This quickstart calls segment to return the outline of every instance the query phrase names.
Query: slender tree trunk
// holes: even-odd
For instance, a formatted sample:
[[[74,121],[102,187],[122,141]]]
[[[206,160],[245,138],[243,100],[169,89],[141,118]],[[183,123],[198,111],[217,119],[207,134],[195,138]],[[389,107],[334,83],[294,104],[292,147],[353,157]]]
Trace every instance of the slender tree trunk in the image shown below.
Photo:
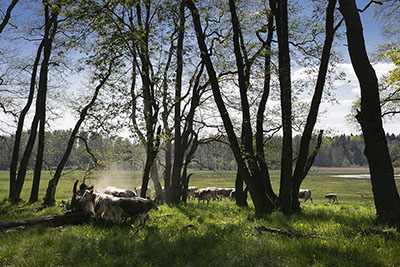
[[[186,146],[183,144],[181,127],[182,120],[181,116],[182,88],[183,60],[183,44],[185,32],[185,5],[184,0],[182,0],[180,6],[179,12],[180,16],[179,30],[177,48],[177,60],[176,81],[175,85],[174,118],[174,128],[175,132],[174,137],[174,160],[171,179],[172,179],[170,196],[168,201],[175,204],[179,202],[182,189],[182,181],[181,181],[184,156]]]
[[[371,178],[372,189],[378,218],[380,222],[400,227],[400,199],[394,178],[394,173],[388,149],[384,130],[382,125],[381,112],[379,97],[378,82],[375,72],[369,61],[366,51],[361,21],[358,12],[355,0],[339,0],[340,6],[339,10],[343,15],[345,21],[349,53],[353,67],[359,81],[361,92],[361,108],[356,117],[361,126],[364,138],[365,146],[365,154],[368,160]]]
[[[168,83],[169,81],[168,76],[168,72],[171,62],[174,49],[174,39],[172,34],[171,38],[170,51],[169,49],[168,59],[164,70],[163,81],[163,108],[162,117],[164,129],[165,151],[165,159],[164,182],[164,192],[165,197],[172,195],[170,191],[171,189],[171,184],[172,162],[172,131],[169,125],[169,120],[168,122],[169,117],[168,94]]]
[[[44,120],[46,104],[47,85],[48,77],[48,67],[51,51],[52,42],[57,29],[57,14],[53,13],[51,17],[50,16],[49,6],[46,4],[44,8],[45,12],[45,31],[43,39],[43,46],[44,56],[41,65],[39,81],[39,86],[36,103],[36,109],[34,118],[32,124],[31,131],[20,165],[16,182],[16,193],[14,199],[16,200],[20,199],[21,192],[25,179],[28,163],[32,152],[36,137],[38,125],[41,120]],[[40,145],[44,146],[44,138],[42,135]],[[37,164],[37,173],[41,167],[40,163]],[[44,147],[38,149],[38,154],[42,152],[39,151]],[[43,161],[39,157],[38,161]],[[40,176],[35,178],[40,180]],[[35,184],[39,183],[36,179]]]
[[[199,12],[192,0],[187,0],[186,3],[192,14],[193,21],[197,39],[203,62],[205,64],[208,74],[215,102],[217,106],[223,122],[226,132],[227,132],[229,141],[239,169],[242,176],[249,188],[252,199],[255,206],[256,213],[270,213],[273,208],[272,202],[267,198],[266,194],[262,194],[259,190],[264,190],[262,185],[259,181],[260,177],[256,177],[250,173],[243,158],[237,137],[235,133],[233,125],[223,101],[219,86],[218,79],[205,42],[205,36],[200,21]]]
[[[266,177],[262,180],[266,193],[275,205],[277,201],[277,197],[272,188],[270,178],[269,169],[265,159],[264,142],[264,115],[270,91],[271,71],[271,45],[273,37],[274,25],[274,17],[272,13],[268,19],[268,32],[267,39],[264,44],[265,48],[264,67],[264,81],[263,92],[258,108],[257,112],[256,127],[256,146],[257,160],[261,173]]]
[[[38,201],[39,190],[43,160],[44,153],[45,139],[45,113],[42,113],[39,125],[39,131],[38,146],[35,165],[34,173],[31,191],[29,202],[33,203]]]
[[[81,126],[84,121],[89,110],[94,104],[96,100],[100,90],[104,85],[107,81],[111,74],[112,70],[112,63],[110,63],[108,71],[104,77],[100,82],[95,89],[95,91],[91,100],[81,111],[79,120],[77,121],[73,130],[72,131],[68,141],[66,150],[61,160],[58,165],[53,178],[49,181],[45,197],[43,203],[44,206],[52,206],[55,202],[55,198],[56,188],[64,168],[72,151],[75,140]]]
[[[37,202],[38,200],[39,188],[41,176],[43,161],[45,142],[45,135],[46,113],[47,88],[48,80],[48,67],[51,54],[52,45],[58,26],[57,20],[58,14],[52,13],[51,19],[49,16],[49,8],[47,4],[45,7],[46,26],[47,24],[51,32],[48,39],[44,43],[44,58],[41,66],[39,82],[39,89],[37,105],[38,103],[39,105],[36,110],[38,114],[40,122],[39,123],[39,136],[37,153],[36,158],[34,174],[30,197],[29,202]]]
[[[143,21],[142,16],[141,3],[137,1],[136,10],[140,40],[138,43],[138,49],[141,62],[142,94],[143,98],[143,114],[145,119],[146,135],[145,139],[146,155],[146,161],[142,179],[142,187],[141,196],[145,197],[150,176],[151,168],[158,152],[160,135],[161,133],[161,127],[158,128],[157,133],[155,132],[158,116],[158,107],[155,99],[154,84],[152,78],[152,69],[149,51],[149,35],[151,30],[149,22],[151,14],[151,1],[144,1],[145,9],[145,17]]]
[[[43,48],[44,43],[43,39],[37,50],[37,52],[33,67],[30,84],[30,89],[27,102],[22,110],[18,120],[17,128],[15,136],[13,151],[10,167],[10,182],[9,199],[12,200],[16,198],[16,181],[18,162],[20,146],[21,146],[21,140],[23,132],[23,128],[26,115],[30,108],[33,101],[36,81],[37,72],[41,55]]]
[[[313,97],[305,126],[303,132],[300,143],[299,153],[293,175],[292,207],[295,212],[300,212],[301,210],[298,198],[298,192],[304,177],[307,175],[306,170],[306,163],[309,155],[309,148],[313,130],[317,120],[319,108],[321,101],[328,68],[331,49],[335,32],[334,25],[334,13],[337,0],[329,0],[326,12],[326,25],[325,30],[326,34],[321,59],[319,71]]]
[[[0,34],[1,34],[8,22],[11,16],[11,13],[13,9],[18,2],[18,0],[13,0],[9,5],[6,12],[5,16],[1,24],[0,25]]]
[[[277,30],[279,51],[279,74],[282,117],[283,134],[282,143],[281,172],[279,197],[283,213],[288,215],[292,213],[292,134],[292,122],[291,99],[291,93],[290,62],[288,36],[288,21],[287,0],[278,0],[276,1],[270,1],[272,4],[276,19]]]

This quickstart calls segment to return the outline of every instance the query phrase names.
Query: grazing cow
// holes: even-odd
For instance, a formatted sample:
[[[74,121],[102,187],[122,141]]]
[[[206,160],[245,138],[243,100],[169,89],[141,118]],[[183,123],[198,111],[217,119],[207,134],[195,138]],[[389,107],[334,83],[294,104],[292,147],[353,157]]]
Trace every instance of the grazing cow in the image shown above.
[[[139,216],[140,221],[140,225],[144,225],[145,224],[145,220],[148,214],[148,213],[151,209],[158,210],[157,204],[152,200],[139,197],[136,197],[132,198],[121,198],[118,202],[119,207],[121,207],[123,211],[122,216],[126,218],[130,217]]]
[[[211,195],[211,191],[207,188],[203,188],[196,191],[195,192],[195,198],[199,199],[198,200],[198,203],[200,203],[200,201],[203,201],[203,204],[206,199],[208,205],[212,196]]]
[[[151,198],[151,193],[152,191],[150,187],[148,187],[146,193],[146,198]],[[141,186],[137,188],[135,188],[137,195],[138,196],[140,197],[141,195]]]
[[[218,195],[218,188],[214,187],[206,187],[208,188],[204,188],[204,190],[209,192],[210,198],[214,199],[212,200],[217,200],[219,201],[220,199]]]
[[[313,200],[311,195],[312,193],[310,189],[301,189],[300,188],[298,197],[304,199],[304,202],[306,202],[309,198],[313,204]]]
[[[222,197],[225,201],[227,199],[225,198],[230,198],[230,196],[231,192],[235,190],[234,188],[217,188],[217,195],[218,199],[222,199]]]
[[[109,207],[109,203],[113,201],[115,201],[119,198],[109,194],[101,193],[94,193],[95,197],[94,201],[94,205],[95,215],[100,218],[104,219],[108,221],[109,220],[114,216],[114,212]]]
[[[103,191],[103,193],[111,195],[118,197],[133,197],[137,196],[136,193],[131,190],[127,189],[121,189],[111,186],[107,186]]]
[[[324,197],[326,200],[327,198],[330,203],[331,201],[331,199],[334,204],[335,201],[338,202],[338,199],[337,194],[333,193],[328,193],[330,194],[325,194]]]
[[[196,187],[188,187],[187,191],[187,195],[188,199],[194,199],[195,197],[195,192],[199,189]]]
[[[119,224],[122,217],[126,218],[131,217],[131,218],[138,215],[141,221],[141,225],[144,225],[147,214],[151,209],[158,210],[156,203],[152,200],[139,197],[116,197],[112,195],[101,193],[95,193],[91,192],[94,196],[94,209],[96,216],[97,216],[107,221],[114,220],[115,223]]]

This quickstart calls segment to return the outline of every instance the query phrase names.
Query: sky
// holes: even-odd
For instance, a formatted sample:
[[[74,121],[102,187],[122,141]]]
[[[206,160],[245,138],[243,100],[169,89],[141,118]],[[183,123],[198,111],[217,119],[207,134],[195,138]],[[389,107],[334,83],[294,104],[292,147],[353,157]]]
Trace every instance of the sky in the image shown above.
[[[320,106],[327,111],[320,118],[316,128],[321,129],[334,129],[332,133],[343,134],[360,133],[359,129],[353,125],[349,125],[346,119],[346,115],[348,115],[353,103],[360,95],[360,89],[358,81],[351,64],[347,49],[345,45],[346,40],[344,40],[343,49],[340,49],[344,58],[344,63],[339,66],[340,70],[346,73],[346,78],[349,82],[338,81],[334,84],[336,97],[338,103],[334,105],[325,102]],[[386,37],[381,34],[381,29],[379,23],[372,17],[372,7],[360,14],[363,26],[364,38],[366,43],[366,47],[369,54],[375,50],[376,45],[386,41]],[[400,134],[400,120],[398,119],[388,121],[384,121],[384,128],[387,133],[391,133]],[[393,65],[388,63],[372,63],[378,78],[394,67]],[[357,5],[359,9],[362,9],[371,1],[367,0],[358,0]]]
[[[321,115],[315,129],[323,129],[331,134],[358,134],[360,133],[356,126],[347,124],[346,117],[349,112],[353,103],[360,94],[359,84],[352,67],[345,44],[346,40],[344,40],[342,46],[339,50],[341,51],[344,58],[344,63],[339,66],[339,70],[345,72],[348,82],[338,81],[334,84],[335,89],[334,93],[337,100],[335,104],[323,102],[320,109],[325,112]],[[366,42],[366,46],[369,53],[373,52],[376,45],[385,41],[385,37],[381,35],[381,30],[377,21],[372,16],[371,7],[360,15],[362,20],[364,32],[364,37]],[[64,112],[64,117],[55,121],[53,125],[52,129],[60,129],[73,128],[76,120],[69,112]],[[386,132],[391,133],[400,134],[400,119],[383,123]],[[390,70],[392,66],[386,63],[379,63],[373,65],[378,77]],[[358,0],[357,4],[360,10],[368,4],[369,0]],[[292,70],[293,79],[298,75],[300,70],[296,71]]]

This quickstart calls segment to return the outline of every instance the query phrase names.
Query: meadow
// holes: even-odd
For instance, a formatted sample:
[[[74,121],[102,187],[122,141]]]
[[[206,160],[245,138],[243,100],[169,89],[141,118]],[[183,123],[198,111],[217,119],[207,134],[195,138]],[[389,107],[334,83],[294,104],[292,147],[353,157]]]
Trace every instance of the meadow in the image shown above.
[[[95,220],[85,225],[56,227],[50,228],[41,226],[22,231],[0,233],[0,266],[200,266],[400,266],[400,243],[399,232],[382,225],[374,225],[375,210],[372,198],[370,181],[366,179],[335,178],[330,175],[367,173],[367,169],[313,169],[301,187],[312,189],[314,204],[308,201],[302,204],[303,214],[287,217],[278,212],[260,217],[255,217],[251,202],[249,208],[241,208],[229,201],[212,201],[209,205],[192,201],[185,205],[171,206],[161,205],[157,211],[151,211],[145,227],[137,228],[139,221],[119,226],[103,223]],[[0,222],[32,218],[61,211],[63,208],[49,208],[39,212],[28,211],[21,213],[12,212],[19,207],[10,205],[6,199],[8,188],[8,172],[0,172],[0,199],[4,199],[0,204]],[[99,188],[109,185],[132,188],[140,185],[140,172],[111,171],[95,173],[87,182]],[[235,172],[194,171],[190,185],[200,187],[212,186],[223,187],[234,187]],[[83,173],[71,172],[62,177],[56,196],[58,201],[71,197],[73,182],[77,179],[82,179]],[[261,232],[255,229],[261,226],[300,233],[305,236],[296,237],[273,233]],[[339,197],[339,203],[329,203],[323,197],[324,193],[336,192]],[[272,181],[274,189],[278,192],[279,171],[272,171]],[[27,179],[22,198],[26,200],[29,196],[31,179]],[[50,175],[46,174],[41,184],[44,192]],[[19,205],[20,208],[29,206],[24,202]],[[397,179],[399,191],[400,184]]]

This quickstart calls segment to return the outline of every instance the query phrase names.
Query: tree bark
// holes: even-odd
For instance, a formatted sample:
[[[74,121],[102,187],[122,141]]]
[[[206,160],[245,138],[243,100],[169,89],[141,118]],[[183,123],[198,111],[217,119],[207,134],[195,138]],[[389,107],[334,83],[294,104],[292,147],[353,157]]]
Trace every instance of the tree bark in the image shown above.
[[[298,192],[302,182],[308,172],[306,172],[306,163],[309,156],[309,148],[313,130],[317,120],[319,108],[321,101],[328,68],[331,49],[335,32],[334,23],[334,13],[337,0],[329,0],[326,12],[326,25],[325,30],[326,34],[322,53],[319,71],[315,88],[309,112],[307,118],[306,124],[304,128],[300,143],[299,152],[293,176],[292,205],[294,212],[300,212],[301,210],[298,198]]]
[[[48,77],[48,66],[51,53],[51,47],[54,36],[56,32],[57,24],[57,14],[53,13],[51,17],[50,16],[49,6],[46,4],[44,8],[45,12],[45,27],[43,41],[43,46],[44,54],[41,65],[39,83],[39,87],[36,102],[36,106],[35,115],[31,127],[31,131],[20,165],[16,181],[16,193],[14,197],[15,200],[21,199],[20,198],[21,191],[24,183],[27,170],[27,166],[32,152],[36,137],[38,125],[45,115],[42,110],[46,108],[47,83]],[[44,140],[42,140],[41,145],[44,145]],[[41,166],[37,167],[41,170]],[[53,31],[51,32],[52,27],[53,27]]]
[[[161,133],[161,127],[159,127],[156,133],[158,114],[158,107],[155,99],[154,84],[152,76],[151,62],[149,52],[149,35],[150,33],[151,1],[144,1],[145,9],[145,17],[143,21],[142,16],[141,4],[139,1],[136,5],[136,10],[139,33],[138,52],[141,62],[141,71],[140,73],[142,81],[142,92],[144,108],[143,109],[143,114],[145,119],[146,135],[145,141],[146,143],[146,159],[144,173],[143,171],[141,197],[145,197],[150,176],[151,168],[158,152],[160,135]]]
[[[11,13],[13,9],[18,2],[18,0],[13,0],[8,7],[4,18],[1,24],[0,25],[0,34],[1,34],[5,27],[9,21],[9,20],[11,17]]]
[[[41,57],[42,49],[43,51],[44,40],[42,40],[38,47],[36,57],[33,66],[31,77],[30,85],[30,89],[27,102],[22,110],[18,120],[17,128],[15,136],[13,151],[10,167],[10,180],[9,199],[15,202],[16,198],[16,180],[18,163],[19,153],[25,118],[30,108],[33,101],[35,89],[36,82],[36,78],[39,62]]]
[[[41,225],[45,225],[53,227],[65,225],[76,224],[80,224],[89,222],[92,214],[87,212],[79,211],[68,210],[55,214],[49,215],[34,219],[30,220],[15,221],[9,222],[0,222],[0,231],[15,230],[22,230],[32,226]]]
[[[37,111],[40,122],[39,123],[39,133],[38,146],[35,165],[34,174],[30,197],[29,202],[33,203],[38,201],[39,187],[40,183],[44,152],[45,142],[46,109],[48,76],[48,67],[51,54],[52,45],[58,26],[58,22],[57,20],[58,14],[52,12],[50,17],[49,7],[47,3],[45,6],[45,27],[48,27],[51,32],[48,39],[45,39],[43,51],[44,55],[43,61],[41,66],[39,82],[39,89],[37,99]]]
[[[160,183],[159,179],[157,162],[156,159],[153,163],[153,165],[151,171],[151,178],[153,182],[156,196],[157,200],[162,203],[165,201],[165,195]]]
[[[236,200],[235,200],[237,205],[243,207],[248,207],[247,198],[247,191],[243,190],[243,179],[241,178],[239,170],[237,170],[235,182],[235,190]]]
[[[174,117],[174,128],[175,132],[174,139],[174,159],[171,180],[171,188],[170,195],[168,199],[168,202],[176,204],[180,201],[180,199],[182,188],[182,181],[181,183],[184,154],[187,147],[183,144],[182,135],[181,123],[182,121],[181,107],[182,99],[182,85],[183,63],[183,44],[185,33],[185,5],[184,0],[182,0],[180,4],[179,13],[179,21],[178,36],[176,56],[177,63],[176,78],[175,86]]]
[[[279,65],[280,96],[281,100],[282,120],[283,131],[282,144],[281,170],[280,185],[280,192],[279,194],[280,202],[283,213],[288,215],[292,213],[292,164],[292,120],[291,97],[290,59],[288,37],[288,13],[287,0],[278,0],[276,1],[270,1],[271,5],[273,8],[276,20],[278,41],[279,53],[278,57]]]
[[[378,81],[374,70],[369,61],[366,51],[361,21],[358,12],[355,0],[339,0],[340,5],[339,9],[343,16],[346,23],[348,47],[349,53],[353,67],[359,81],[361,92],[361,108],[356,117],[361,126],[364,138],[365,146],[364,152],[367,157],[370,171],[372,188],[378,221],[399,227],[400,225],[400,198],[396,186],[393,169],[382,124],[381,113],[379,98]]]

